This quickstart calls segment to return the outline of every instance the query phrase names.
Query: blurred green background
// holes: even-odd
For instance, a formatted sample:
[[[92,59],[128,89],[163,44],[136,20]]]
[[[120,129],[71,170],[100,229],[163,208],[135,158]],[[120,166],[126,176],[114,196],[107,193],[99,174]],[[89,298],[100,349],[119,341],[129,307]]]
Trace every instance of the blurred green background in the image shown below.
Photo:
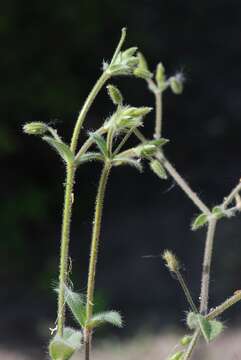
[[[0,99],[1,120],[0,125],[1,190],[0,217],[1,240],[0,245],[0,302],[1,314],[0,343],[20,346],[45,341],[49,327],[55,320],[55,296],[52,288],[57,276],[64,175],[64,166],[46,144],[37,139],[22,134],[22,124],[31,121],[47,121],[56,127],[68,142],[80,107],[101,71],[102,59],[109,60],[124,25],[128,28],[127,46],[137,46],[146,56],[152,70],[160,60],[165,64],[168,75],[183,69],[186,76],[185,90],[182,96],[175,96],[170,93],[165,94],[164,111],[164,135],[172,141],[166,148],[167,155],[207,204],[211,206],[221,202],[240,178],[241,49],[240,45],[241,25],[240,21],[241,5],[239,1],[230,0],[208,1],[111,1],[30,1],[10,0],[1,4],[0,27],[1,54],[0,61],[1,94]],[[171,179],[162,183],[147,170],[142,176],[130,168],[121,168],[113,171],[106,199],[100,260],[98,265],[97,294],[101,308],[115,308],[121,310],[126,320],[126,335],[145,325],[154,330],[168,324],[179,325],[187,305],[175,280],[171,279],[159,258],[147,259],[143,255],[158,254],[167,247],[173,249],[181,259],[194,296],[198,300],[202,256],[205,230],[194,233],[190,232],[190,223],[198,211],[182,193]],[[93,208],[100,169],[98,163],[80,167],[77,180],[71,246],[73,269],[72,279],[77,290],[85,290]],[[241,286],[240,279],[241,262],[240,217],[220,222],[216,238],[211,288],[211,306],[219,303]],[[127,104],[153,106],[153,99],[144,82],[137,79],[123,78],[113,80],[123,92]],[[114,108],[103,90],[89,114],[85,130],[96,129]],[[240,307],[236,306],[226,317],[234,324],[241,325]],[[146,134],[152,136],[153,118],[149,115],[146,126]]]

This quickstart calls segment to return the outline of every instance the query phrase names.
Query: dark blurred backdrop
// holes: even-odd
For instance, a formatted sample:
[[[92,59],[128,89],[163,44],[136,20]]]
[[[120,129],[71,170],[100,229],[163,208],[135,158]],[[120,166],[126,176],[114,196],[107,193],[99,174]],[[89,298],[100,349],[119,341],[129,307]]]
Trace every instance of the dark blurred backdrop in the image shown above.
[[[52,122],[68,142],[80,107],[101,71],[102,60],[110,58],[123,26],[128,26],[127,46],[138,46],[146,56],[152,69],[160,60],[165,64],[168,75],[182,69],[186,76],[185,90],[182,96],[175,96],[169,92],[164,95],[164,135],[172,141],[166,147],[166,154],[209,206],[218,204],[237,182],[240,176],[241,86],[241,5],[239,0],[165,1],[115,1],[111,0],[49,1],[9,0],[1,4],[0,27],[1,55],[0,60],[1,112],[0,135],[1,177],[0,227],[1,231],[0,252],[1,275],[0,298],[1,317],[0,328],[0,342],[19,345],[43,341],[48,334],[48,328],[55,320],[55,296],[52,283],[57,279],[58,259],[63,194],[64,166],[50,148],[40,140],[22,134],[22,124],[31,121]],[[190,232],[190,223],[198,211],[171,179],[162,182],[147,170],[141,175],[129,167],[115,169],[111,176],[106,199],[100,258],[98,265],[97,292],[100,308],[118,308],[124,315],[127,325],[123,333],[130,334],[145,326],[153,331],[168,324],[178,325],[183,318],[187,305],[176,281],[172,279],[159,258],[143,258],[144,255],[159,253],[168,247],[177,253],[184,265],[186,277],[190,283],[194,296],[198,299],[205,231]],[[73,263],[72,279],[76,289],[85,290],[93,208],[101,165],[92,164],[81,167],[78,172],[71,239],[71,255]],[[211,306],[219,303],[241,286],[241,260],[240,217],[220,222],[216,236],[211,288]],[[153,106],[153,99],[142,79],[119,78],[114,81],[121,89],[128,104]],[[103,90],[89,113],[86,129],[95,129],[114,108]],[[223,316],[229,324],[241,324],[240,305]],[[153,116],[148,116],[146,134],[152,136]]]

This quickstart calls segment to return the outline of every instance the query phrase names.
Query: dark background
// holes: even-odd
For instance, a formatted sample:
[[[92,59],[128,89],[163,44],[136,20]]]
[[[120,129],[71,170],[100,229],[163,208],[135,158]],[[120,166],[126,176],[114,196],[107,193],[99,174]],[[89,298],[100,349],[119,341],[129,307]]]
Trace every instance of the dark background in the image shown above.
[[[1,54],[0,61],[1,94],[0,99],[0,155],[1,159],[0,244],[0,305],[1,311],[0,342],[20,346],[44,341],[48,334],[48,328],[55,320],[55,297],[52,287],[57,277],[64,176],[64,166],[50,148],[39,139],[22,135],[22,124],[31,121],[51,121],[68,142],[81,105],[100,73],[102,59],[110,59],[119,37],[121,28],[126,25],[128,29],[126,47],[137,45],[146,56],[152,70],[160,60],[165,64],[168,75],[182,69],[187,77],[183,96],[175,96],[168,91],[164,97],[164,135],[172,141],[166,147],[166,154],[209,206],[217,205],[238,182],[240,176],[241,84],[241,1],[224,0],[180,1],[92,1],[24,1],[10,0],[1,4],[0,27]],[[171,179],[162,182],[146,169],[142,175],[131,168],[115,168],[111,176],[106,198],[100,258],[98,263],[97,294],[100,309],[113,308],[121,310],[128,326],[121,333],[132,334],[146,326],[153,331],[168,324],[179,325],[188,307],[176,281],[172,279],[159,258],[143,258],[143,255],[158,254],[168,247],[176,252],[184,265],[185,273],[194,295],[198,299],[205,231],[190,232],[190,223],[198,211]],[[73,263],[72,279],[77,290],[85,290],[94,201],[101,168],[98,163],[81,166],[78,172],[71,239],[71,255]],[[219,222],[216,238],[211,287],[211,306],[219,303],[241,286],[240,277],[241,263],[240,218]],[[123,91],[127,104],[153,106],[153,98],[142,79],[119,78],[112,81]],[[96,100],[86,122],[85,129],[96,129],[114,108],[103,90]],[[241,324],[240,305],[225,314],[226,325]],[[152,136],[153,114],[147,118],[146,135]]]

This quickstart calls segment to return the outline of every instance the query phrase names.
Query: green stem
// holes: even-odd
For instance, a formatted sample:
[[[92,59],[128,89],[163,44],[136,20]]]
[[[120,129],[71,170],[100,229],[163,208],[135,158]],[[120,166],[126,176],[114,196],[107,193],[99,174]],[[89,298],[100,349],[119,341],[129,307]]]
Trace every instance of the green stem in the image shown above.
[[[189,304],[192,310],[196,313],[198,313],[197,307],[196,306],[193,300],[190,292],[182,275],[179,270],[177,272],[176,270],[176,275],[179,282],[181,286]]]
[[[193,353],[195,346],[196,345],[200,335],[200,329],[197,329],[194,334],[190,343],[186,351],[182,360],[186,360],[190,359],[190,358]]]
[[[71,146],[70,146],[73,153],[77,152],[76,151],[79,135],[84,122],[88,111],[92,104],[95,98],[99,92],[111,75],[106,72],[103,72],[99,79],[97,81],[93,88],[89,94],[81,110],[76,123],[73,134],[71,142]]]
[[[94,219],[92,236],[90,256],[89,269],[87,291],[86,316],[86,323],[90,320],[93,314],[94,298],[94,293],[96,272],[96,268],[98,256],[98,252],[100,236],[103,208],[106,187],[108,179],[109,174],[111,169],[111,164],[108,160],[104,166],[100,179],[96,200],[95,212]],[[85,338],[86,347],[90,347],[90,343],[91,333],[87,331],[86,340]],[[88,354],[90,351],[88,349]]]
[[[219,316],[225,311],[232,306],[238,302],[241,301],[241,291],[239,290],[232,296],[225,301],[220,305],[215,308],[214,310],[210,311],[208,315],[205,317],[209,320],[211,320]]]
[[[65,291],[64,287],[66,283],[67,277],[68,256],[69,242],[70,228],[72,209],[72,193],[74,184],[75,168],[74,164],[72,163],[67,164],[66,182],[64,206],[62,227],[61,244],[60,262],[59,269],[59,284],[58,307],[58,317],[57,328],[59,336],[63,336],[63,332],[65,317],[65,296],[64,291]]]
[[[202,276],[201,286],[200,303],[200,313],[204,314],[204,315],[208,312],[209,291],[210,275],[213,250],[213,245],[215,232],[216,228],[217,220],[213,218],[212,217],[209,221],[207,235],[205,246],[203,265]]]
[[[155,109],[156,113],[155,130],[154,137],[155,139],[159,139],[161,138],[162,128],[162,112],[163,114],[162,107],[163,107],[162,102],[162,92],[160,91],[156,91],[155,94],[155,100],[156,104]]]

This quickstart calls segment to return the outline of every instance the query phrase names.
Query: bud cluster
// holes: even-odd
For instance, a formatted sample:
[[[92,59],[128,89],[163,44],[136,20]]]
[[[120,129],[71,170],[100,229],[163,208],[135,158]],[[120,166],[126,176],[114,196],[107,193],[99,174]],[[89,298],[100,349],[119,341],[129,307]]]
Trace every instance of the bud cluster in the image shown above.
[[[137,47],[132,47],[124,51],[120,51],[114,62],[108,66],[106,70],[111,76],[128,75],[132,75],[134,70],[138,64],[139,61],[135,54],[137,50]]]

